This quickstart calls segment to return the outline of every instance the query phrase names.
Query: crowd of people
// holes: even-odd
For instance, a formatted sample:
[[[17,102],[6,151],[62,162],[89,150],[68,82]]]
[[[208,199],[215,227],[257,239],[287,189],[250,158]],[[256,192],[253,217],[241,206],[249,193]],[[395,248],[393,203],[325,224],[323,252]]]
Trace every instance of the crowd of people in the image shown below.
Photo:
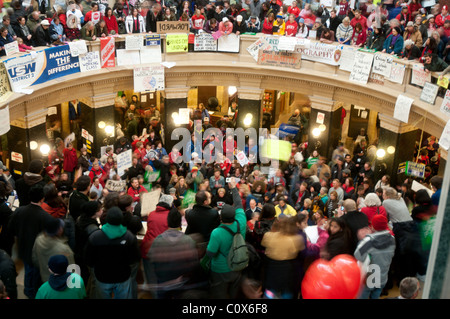
[[[326,43],[338,43],[388,53],[407,60],[415,60],[423,63],[426,71],[442,71],[447,68],[450,57],[448,38],[450,34],[450,20],[447,6],[436,6],[423,8],[418,0],[399,0],[387,5],[382,2],[374,4],[373,0],[363,1],[356,1],[355,8],[351,8],[349,0],[341,0],[332,8],[328,8],[315,1],[292,1],[291,5],[286,5],[280,0],[251,0],[230,4],[230,0],[218,1],[178,1],[150,2],[150,9],[133,6],[128,0],[117,0],[112,7],[102,2],[72,0],[67,3],[58,3],[53,7],[33,0],[31,5],[24,8],[21,1],[14,0],[3,17],[0,29],[0,55],[5,55],[4,45],[13,41],[18,41],[20,52],[27,52],[38,46],[61,45],[74,40],[81,39],[92,41],[109,35],[157,32],[157,21],[188,21],[190,25],[190,32],[197,34],[201,32],[212,33],[219,32],[223,35],[249,33],[254,34],[258,33],[312,39]]]
[[[179,162],[183,154],[175,148],[165,150],[159,111],[153,106],[144,112],[138,96],[129,99],[123,94],[117,97],[116,114],[118,123],[123,123],[124,131],[116,137],[115,147],[106,147],[104,153],[97,156],[88,153],[86,148],[75,148],[76,141],[64,145],[61,138],[55,138],[55,146],[46,159],[33,159],[24,175],[14,180],[3,163],[0,168],[0,277],[9,298],[17,298],[16,271],[12,256],[14,243],[25,270],[24,293],[29,298],[138,298],[140,292],[150,293],[152,298],[301,298],[302,279],[310,264],[318,258],[330,260],[341,254],[352,255],[362,263],[374,264],[382,268],[379,287],[362,287],[360,298],[378,298],[405,278],[416,277],[424,281],[431,244],[433,221],[436,215],[443,178],[435,174],[422,183],[434,191],[432,196],[424,189],[414,192],[411,188],[412,178],[407,178],[402,185],[395,185],[388,175],[377,176],[368,158],[368,146],[363,133],[352,153],[339,143],[329,159],[307,145],[306,129],[298,136],[289,139],[292,145],[290,158],[275,164],[251,163],[242,166],[237,160],[231,161],[226,155],[230,144],[232,153],[237,154],[236,140],[224,141],[223,153],[215,151],[215,161],[207,162],[204,157],[217,137],[209,136],[197,142],[195,132],[211,128],[209,111],[202,105],[192,110],[189,128],[193,140],[186,146],[192,157],[189,162]],[[243,269],[236,270],[228,260],[234,237],[238,232],[246,240],[247,254]],[[228,112],[214,126],[223,130],[235,127],[239,107],[233,102]],[[161,192],[154,211],[143,212],[142,194],[155,191]],[[119,176],[117,165],[117,155],[132,149],[132,165]],[[289,120],[307,126],[304,116],[297,109]],[[249,137],[245,144],[245,153],[258,148],[256,141]],[[8,199],[16,193],[20,206],[13,211]],[[145,284],[138,285],[138,273],[143,273]],[[124,188],[111,187],[110,181],[115,181]],[[64,271],[75,265],[79,272]],[[436,151],[432,144],[429,151]]]

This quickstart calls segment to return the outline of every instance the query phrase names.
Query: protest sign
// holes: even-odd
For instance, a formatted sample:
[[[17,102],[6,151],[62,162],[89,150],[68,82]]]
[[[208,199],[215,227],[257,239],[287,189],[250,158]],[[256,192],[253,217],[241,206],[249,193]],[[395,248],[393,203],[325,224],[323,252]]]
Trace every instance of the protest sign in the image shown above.
[[[156,33],[161,34],[166,33],[164,34],[175,33],[189,33],[190,29],[189,21],[158,21],[157,24],[157,29]]]
[[[204,32],[199,34],[195,35],[194,42],[194,51],[217,51],[217,42],[211,34]]]
[[[13,54],[21,52],[19,51],[18,42],[16,41],[14,41],[10,43],[6,43],[4,46],[5,52],[7,57],[8,56],[13,55]]]
[[[126,151],[121,153],[117,155],[117,171],[119,176],[120,176],[124,175],[125,171],[125,169],[127,169],[132,166],[132,150],[128,150]]]
[[[86,54],[88,51],[87,46],[85,40],[79,40],[75,41],[69,42],[69,45],[72,58],[73,57],[78,57],[78,56]]]
[[[8,104],[5,108],[1,109],[0,110],[0,135],[6,134],[10,129],[10,118],[9,107]]]
[[[411,84],[415,84],[419,86],[423,87],[426,82],[431,82],[431,73],[425,71],[423,64],[418,63],[414,63],[416,64],[413,64],[411,79]]]
[[[100,53],[97,51],[91,51],[93,52],[89,52],[84,55],[79,56],[80,66],[80,68],[81,72],[85,72],[102,69],[101,68],[100,57]]]
[[[299,53],[282,52],[280,51],[277,52],[273,51],[260,50],[258,55],[258,59],[257,63],[261,65],[268,65],[270,66],[281,67],[299,69],[301,65],[301,54]]]
[[[450,144],[450,120],[448,120],[445,127],[444,128],[438,143],[439,143],[439,145],[447,151],[449,150]]]
[[[160,65],[153,65],[151,66],[134,68],[133,76],[134,78],[134,91],[137,92],[153,91],[157,90],[160,91],[164,90],[165,86],[165,82],[164,67]]]
[[[144,49],[140,50],[140,63],[142,64],[146,64],[161,63],[162,61],[161,47],[159,45],[157,46],[146,46]]]
[[[258,61],[259,50],[270,50],[268,43],[262,37],[250,45],[247,49],[247,50],[256,62]]]
[[[138,50],[134,50],[118,49],[116,50],[117,58],[117,66],[135,65],[138,60],[140,63],[140,51]]]
[[[125,180],[121,180],[117,181],[118,180],[114,180],[108,179],[105,185],[105,187],[106,189],[111,192],[119,192],[126,191],[126,182]]]
[[[231,33],[231,34],[224,36],[220,37],[218,40],[217,51],[220,52],[224,52],[239,53],[240,49],[240,36],[235,34],[236,33]]]
[[[394,110],[394,118],[403,122],[408,123],[409,115],[411,106],[414,100],[406,96],[400,94],[397,99],[396,102]]]
[[[355,55],[355,61],[350,74],[350,80],[364,84],[366,84],[368,80],[371,70],[373,59],[373,54],[371,54],[363,52],[357,52]]]
[[[441,111],[442,112],[448,116],[450,116],[450,90],[447,90],[442,102],[440,109]]]
[[[0,102],[6,101],[13,93],[11,90],[11,87],[9,83],[8,74],[6,69],[3,63],[0,63]]]
[[[160,46],[161,44],[161,36],[158,34],[152,34],[150,35],[146,35],[145,38],[145,45],[148,46]]]
[[[247,157],[243,151],[241,151],[236,154],[236,157],[242,167],[248,164],[249,162],[248,158]]]
[[[125,49],[128,50],[140,50],[144,48],[144,36],[140,35],[126,35],[125,38]]]
[[[109,37],[105,38],[100,38],[100,47],[101,63],[101,67],[104,68],[111,67],[115,67],[115,42],[114,37]]]
[[[141,193],[140,197],[141,209],[141,216],[145,217],[146,216],[147,216],[156,209],[156,207],[159,202],[160,195],[161,193],[161,189],[157,189],[149,192]]]
[[[186,34],[167,34],[166,39],[166,51],[167,53],[180,52],[188,52],[188,35]]]
[[[403,82],[405,72],[406,68],[406,65],[400,63],[394,62],[393,61],[391,68],[391,72],[389,78],[390,81],[395,83],[402,84]]]
[[[276,135],[279,139],[283,139],[286,137],[295,137],[300,129],[300,127],[296,125],[292,125],[284,123],[280,124],[279,128],[276,134]]]
[[[374,58],[372,72],[378,74],[382,75],[387,78],[389,78],[391,73],[392,65],[393,61],[393,57],[390,55],[380,53],[376,53],[375,55],[374,53]]]
[[[347,46],[343,46],[341,53],[339,70],[342,70],[351,72],[352,70],[355,59],[355,55],[357,51],[357,49],[353,47]]]
[[[429,82],[426,82],[424,86],[421,93],[420,99],[430,104],[434,104],[438,93],[439,87],[438,85],[433,84]]]

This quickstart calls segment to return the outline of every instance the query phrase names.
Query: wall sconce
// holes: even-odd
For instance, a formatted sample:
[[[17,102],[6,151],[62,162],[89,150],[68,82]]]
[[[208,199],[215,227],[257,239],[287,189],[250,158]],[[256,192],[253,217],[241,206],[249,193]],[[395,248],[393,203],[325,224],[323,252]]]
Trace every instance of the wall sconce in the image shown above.
[[[46,144],[44,144],[40,146],[40,151],[42,154],[43,155],[48,155],[50,151],[50,146]]]
[[[109,135],[113,136],[114,134],[114,127],[110,125],[109,125],[104,128],[106,133]]]
[[[319,127],[319,129],[322,133],[323,132],[326,130],[326,125],[325,124],[321,124]]]
[[[29,145],[31,150],[36,150],[38,147],[38,143],[35,141],[30,141],[30,144]]]
[[[320,136],[321,132],[320,128],[316,127],[318,128],[314,128],[312,131],[312,135],[316,138],[318,138]]]
[[[98,124],[98,126],[100,129],[104,129],[106,127],[106,123],[104,121],[100,121]]]
[[[251,113],[247,113],[243,121],[244,125],[246,126],[250,126],[252,122],[253,116]]]
[[[389,146],[387,149],[387,153],[390,154],[394,154],[395,152],[395,147],[393,146]]]
[[[376,153],[378,159],[381,159],[385,157],[386,153],[387,152],[383,149],[378,149]]]
[[[171,116],[173,120],[175,125],[179,125],[179,116],[178,112],[173,112]]]

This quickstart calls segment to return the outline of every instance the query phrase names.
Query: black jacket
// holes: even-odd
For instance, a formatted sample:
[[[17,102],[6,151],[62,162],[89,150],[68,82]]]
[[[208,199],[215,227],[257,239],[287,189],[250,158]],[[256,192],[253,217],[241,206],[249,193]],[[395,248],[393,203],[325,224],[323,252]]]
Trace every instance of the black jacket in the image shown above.
[[[6,203],[6,200],[0,200],[0,230],[1,228],[0,235],[0,249],[4,249],[7,253],[11,255],[11,251],[13,243],[13,242],[7,235],[8,224],[13,212]]]
[[[153,10],[149,10],[147,11],[146,20],[146,31],[149,32],[149,31],[156,32],[157,30],[157,21],[163,21],[163,16],[162,11],[159,12],[155,18],[155,15],[153,14]]]
[[[50,34],[49,29],[45,30],[42,26],[43,25],[39,25],[36,29],[35,33],[32,39],[34,39],[33,42],[35,47],[41,46],[45,46],[49,45],[52,41],[50,37]]]
[[[17,287],[16,280],[17,274],[15,264],[11,258],[5,251],[0,249],[0,280],[4,283],[9,299],[17,299]]]
[[[88,196],[82,193],[77,190],[76,190],[74,191],[73,191],[69,199],[69,213],[72,217],[75,222],[81,214],[82,210],[81,206],[85,203],[90,201],[89,200]]]
[[[23,177],[23,178],[18,179],[16,182],[16,190],[19,201],[19,205],[22,206],[28,205],[30,202],[28,193],[31,187],[35,185],[41,185],[42,187],[46,184],[41,175],[32,173],[26,172]]]
[[[96,278],[103,283],[120,283],[129,279],[131,274],[131,269],[130,265],[134,264],[140,260],[140,252],[136,236],[127,230],[123,236],[114,239],[110,239],[103,230],[96,230],[89,237],[85,253],[85,259],[88,266],[93,267]]]
[[[190,235],[188,234],[200,233],[203,237],[204,242],[208,242],[210,238],[211,232],[220,225],[220,217],[217,210],[212,208],[208,206],[204,206],[196,204],[192,210],[186,211],[185,216],[187,222],[187,226],[185,234]]]
[[[368,218],[366,217],[368,216],[363,213],[358,211],[351,211],[339,218],[343,219],[349,228],[351,232],[352,250],[352,254],[356,248],[358,242],[358,238],[357,236],[358,230],[369,226]]]
[[[78,263],[84,264],[83,260],[84,256],[83,254],[89,238],[90,234],[99,229],[99,224],[96,220],[85,215],[81,215],[77,220],[75,226],[75,235],[76,243],[74,252],[75,256],[75,261]]]

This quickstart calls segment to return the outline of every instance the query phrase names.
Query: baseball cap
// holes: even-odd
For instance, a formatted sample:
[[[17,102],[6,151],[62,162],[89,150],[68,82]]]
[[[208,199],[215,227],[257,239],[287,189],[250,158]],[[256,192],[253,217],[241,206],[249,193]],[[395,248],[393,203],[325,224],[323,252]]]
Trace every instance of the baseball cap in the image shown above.
[[[242,15],[238,15],[236,19],[237,21],[241,22],[243,19]]]

